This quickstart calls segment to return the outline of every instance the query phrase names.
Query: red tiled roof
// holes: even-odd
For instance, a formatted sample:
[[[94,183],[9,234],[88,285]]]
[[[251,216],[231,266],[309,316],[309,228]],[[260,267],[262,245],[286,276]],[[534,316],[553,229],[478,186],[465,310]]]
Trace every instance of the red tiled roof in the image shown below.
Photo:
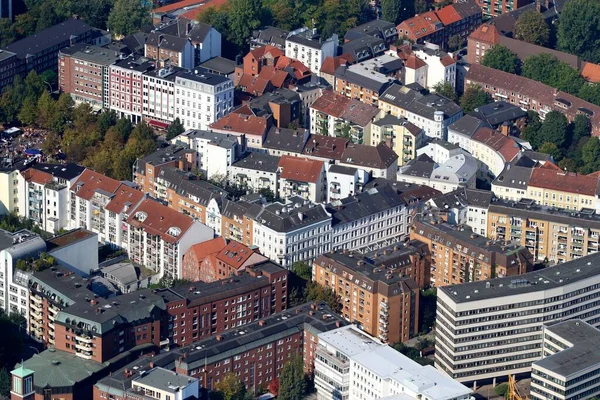
[[[475,140],[486,145],[494,150],[504,158],[505,162],[509,162],[514,159],[519,152],[519,147],[515,140],[502,134],[502,133],[487,127],[482,127],[477,130],[473,136],[473,140]]]
[[[259,60],[264,57],[268,54],[270,54],[272,58],[276,58],[279,57],[284,56],[284,52],[278,48],[274,46],[270,45],[266,45],[264,46],[258,47],[253,50],[249,52],[256,60]]]
[[[284,84],[289,75],[287,72],[268,66],[264,66],[258,76],[259,78],[264,79],[271,82],[274,87],[279,88],[283,87]]]
[[[46,172],[41,171],[33,168],[30,168],[22,172],[23,177],[27,182],[31,182],[36,183],[40,185],[44,185],[52,181],[52,175]]]
[[[397,28],[399,32],[404,31],[409,31],[413,37],[418,38],[424,37],[435,32],[435,31],[443,28],[443,25],[434,11],[429,11],[413,17],[400,23]]]
[[[210,7],[219,7],[225,4],[228,4],[229,0],[183,0],[178,2],[170,4],[154,9],[152,13],[167,13],[182,9],[186,7],[198,6],[197,8],[191,11],[199,10],[196,12],[199,13],[204,10]],[[184,16],[181,14],[180,18]]]
[[[333,57],[330,56],[325,59],[321,67],[321,72],[330,75],[334,75],[335,71],[339,66],[344,65],[348,65],[353,63],[354,59],[350,53],[346,53],[339,56]]]
[[[581,75],[587,80],[591,82],[596,83],[600,82],[600,65],[588,62],[585,62],[583,68],[581,72]]]
[[[416,70],[423,67],[427,65],[424,61],[419,58],[414,54],[412,54],[407,57],[405,64],[405,67],[408,68]]]
[[[196,244],[190,247],[189,252],[193,252],[197,261],[201,261],[208,256],[219,252],[227,246],[227,242],[225,238],[221,237],[217,237],[217,238]]]
[[[446,55],[439,61],[443,64],[442,65],[446,67],[456,63],[456,61],[450,55]]]
[[[436,12],[436,14],[442,23],[446,26],[452,24],[461,20],[462,19],[455,9],[451,4],[447,6],[442,8]]]
[[[223,248],[222,248],[216,256],[216,258],[222,261],[236,270],[240,268],[255,252],[248,247],[238,242],[232,240]]]
[[[145,199],[129,217],[127,222],[132,226],[144,229],[145,232],[152,235],[159,235],[165,242],[172,243],[177,243],[184,234],[193,224],[194,220],[190,217],[166,206],[153,199]],[[167,233],[171,227],[180,229],[180,234],[176,236]],[[146,214],[145,220],[141,221],[137,217],[141,211]]]
[[[210,129],[225,131],[233,133],[241,133],[263,137],[268,127],[268,117],[264,116],[256,116],[247,105],[246,105],[223,117],[210,125]]]
[[[129,186],[122,183],[117,189],[114,196],[105,207],[105,209],[114,213],[118,214],[124,211],[125,207],[130,207],[138,204],[144,197],[144,193]]]
[[[330,136],[318,135],[313,134],[306,143],[302,153],[308,156],[315,157],[320,157],[330,159],[341,160],[344,151],[350,142],[350,140],[346,138]]]
[[[280,177],[283,179],[311,183],[317,183],[319,180],[324,166],[323,162],[306,158],[283,155],[280,160],[278,166],[281,170]]]
[[[333,92],[334,91],[326,90],[311,106],[311,108],[324,113],[332,116],[338,118],[342,115],[351,101],[351,99]]]
[[[582,175],[574,173],[537,168],[532,170],[532,174],[529,183],[529,187],[537,187],[554,190],[591,196],[595,196],[598,184],[598,178],[593,176]]]
[[[89,169],[85,169],[75,183],[71,186],[70,190],[75,192],[76,196],[89,201],[97,190],[101,190],[108,193],[114,193],[120,185],[120,182]]]
[[[206,9],[205,7],[197,7],[195,8],[190,10],[180,15],[179,14],[179,18],[183,18],[188,19],[194,21],[202,11]],[[212,5],[213,7],[217,5]]]
[[[478,27],[469,37],[469,39],[474,39],[481,42],[492,44],[498,43],[499,39],[499,34],[497,29],[494,25],[484,24]]]

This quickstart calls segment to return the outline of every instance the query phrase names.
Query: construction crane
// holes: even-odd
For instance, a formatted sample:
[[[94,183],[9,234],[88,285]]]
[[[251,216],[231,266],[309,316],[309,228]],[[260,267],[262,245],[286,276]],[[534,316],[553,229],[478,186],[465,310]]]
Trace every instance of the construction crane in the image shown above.
[[[508,400],[529,400],[528,396],[523,397],[519,394],[518,390],[514,376],[510,375],[508,375]]]

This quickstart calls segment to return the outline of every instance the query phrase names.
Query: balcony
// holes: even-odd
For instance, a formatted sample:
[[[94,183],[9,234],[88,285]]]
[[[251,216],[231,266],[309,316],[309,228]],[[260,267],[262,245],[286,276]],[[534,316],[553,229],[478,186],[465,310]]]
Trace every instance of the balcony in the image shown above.
[[[91,351],[92,347],[91,344],[76,342],[75,347],[78,349],[85,351]]]
[[[78,335],[77,337],[76,335],[76,340],[80,342],[91,344],[93,342],[93,338],[90,336],[82,336]]]

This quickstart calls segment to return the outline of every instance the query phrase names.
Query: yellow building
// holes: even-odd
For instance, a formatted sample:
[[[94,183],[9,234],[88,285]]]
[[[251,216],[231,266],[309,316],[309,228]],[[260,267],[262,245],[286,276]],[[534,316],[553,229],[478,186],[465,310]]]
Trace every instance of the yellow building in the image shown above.
[[[568,211],[537,205],[531,199],[523,199],[518,202],[499,200],[491,203],[488,212],[488,238],[506,242],[519,243],[527,248],[533,255],[535,260],[555,262],[565,262],[597,252],[599,247],[600,229],[600,216],[592,209],[583,209],[576,213]]]
[[[570,210],[579,210],[582,208],[596,208],[598,201],[598,177],[590,175],[584,175],[565,172],[561,170],[544,168],[536,168],[532,172],[527,188],[527,193],[526,197],[533,200],[540,205],[565,209]]]
[[[405,119],[388,114],[382,118],[372,123],[370,139],[370,146],[376,146],[383,141],[388,147],[392,148],[399,158],[398,165],[402,166],[416,158],[416,150],[421,144],[424,135],[423,130]]]

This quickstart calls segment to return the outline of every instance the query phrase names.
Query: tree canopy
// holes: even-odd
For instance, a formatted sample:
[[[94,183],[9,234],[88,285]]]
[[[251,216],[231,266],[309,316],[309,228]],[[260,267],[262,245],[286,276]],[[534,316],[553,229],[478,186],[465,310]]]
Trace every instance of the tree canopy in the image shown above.
[[[596,63],[600,63],[600,2],[587,0],[572,0],[565,3],[560,15],[559,20],[557,36],[559,49],[579,56],[588,61]]]
[[[168,127],[166,131],[166,140],[171,140],[185,131],[185,129],[178,116]]]
[[[222,394],[223,400],[244,400],[246,390],[244,385],[236,374],[229,372],[215,385],[217,390]]]
[[[516,54],[503,45],[495,45],[492,49],[488,50],[484,56],[481,62],[482,65],[510,73],[519,74],[520,62]]]
[[[531,56],[526,58],[523,63],[522,70],[522,75],[526,77],[575,95],[580,91],[582,87],[586,82],[579,72],[566,63],[558,60],[555,56],[548,53],[543,53]]]
[[[441,81],[434,85],[433,89],[435,92],[448,98],[454,102],[458,102],[458,97],[456,93],[455,88],[448,82]]]
[[[281,371],[279,382],[279,391],[278,400],[298,400],[302,398],[306,391],[306,384],[303,359],[301,355],[295,355],[285,363]]]
[[[538,45],[545,46],[548,44],[550,37],[550,29],[543,16],[538,12],[531,10],[532,11],[527,11],[521,14],[518,19],[515,26],[515,38],[526,42]]]
[[[467,87],[463,95],[460,100],[460,105],[465,112],[470,112],[481,106],[493,102],[493,100],[489,93],[485,92],[480,86],[476,85],[472,85]]]
[[[387,21],[398,24],[404,20],[409,18],[413,16],[415,12],[415,2],[410,0],[381,0],[381,6],[382,18]]]
[[[151,14],[149,8],[142,6],[139,0],[115,0],[107,21],[107,26],[110,31],[118,36],[126,36],[137,32],[146,27],[152,26]]]

